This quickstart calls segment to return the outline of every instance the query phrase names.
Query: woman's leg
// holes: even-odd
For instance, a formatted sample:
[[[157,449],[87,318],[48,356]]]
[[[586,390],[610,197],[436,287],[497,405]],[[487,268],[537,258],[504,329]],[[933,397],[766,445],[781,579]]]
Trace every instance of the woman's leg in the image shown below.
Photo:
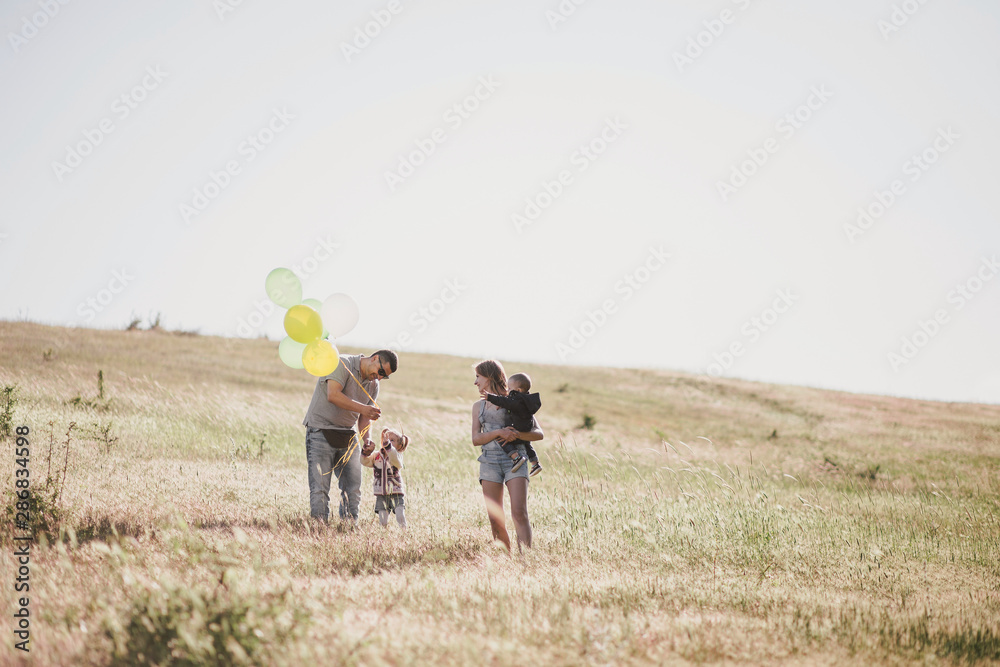
[[[512,518],[515,525],[519,551],[522,543],[529,548],[532,546],[532,531],[527,509],[527,490],[528,482],[527,478],[519,477],[507,481],[507,486],[510,497]]]
[[[503,505],[503,483],[493,482],[485,480],[481,480],[484,498],[494,540],[500,539],[506,547],[509,552],[511,548],[510,539],[505,526],[505,519]]]

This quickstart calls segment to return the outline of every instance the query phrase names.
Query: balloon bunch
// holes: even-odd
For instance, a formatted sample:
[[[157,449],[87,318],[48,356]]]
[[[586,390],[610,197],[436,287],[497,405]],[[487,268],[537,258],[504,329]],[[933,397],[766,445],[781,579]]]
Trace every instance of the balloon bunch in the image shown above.
[[[276,268],[269,273],[265,281],[265,288],[268,296],[276,305],[287,309],[284,320],[284,328],[287,335],[279,344],[278,350],[279,358],[290,368],[307,370],[312,376],[321,377],[329,374],[336,370],[339,361],[339,350],[328,340],[346,334],[356,326],[359,318],[358,304],[349,295],[341,293],[332,294],[322,302],[315,299],[302,299],[302,286],[300,280],[290,269]]]

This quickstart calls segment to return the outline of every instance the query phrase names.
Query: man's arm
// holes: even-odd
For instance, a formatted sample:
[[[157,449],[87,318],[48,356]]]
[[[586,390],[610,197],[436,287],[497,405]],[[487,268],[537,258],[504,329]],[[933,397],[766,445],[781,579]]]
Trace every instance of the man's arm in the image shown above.
[[[362,453],[370,448],[374,452],[374,444],[372,440],[370,430],[371,420],[363,416],[359,416],[358,425],[358,433],[360,434],[364,433],[364,439]]]
[[[377,420],[380,416],[380,412],[379,408],[362,404],[350,398],[343,393],[343,386],[339,383],[333,380],[327,380],[327,395],[328,401],[337,407],[352,412],[359,413],[359,428],[362,418],[368,422]]]

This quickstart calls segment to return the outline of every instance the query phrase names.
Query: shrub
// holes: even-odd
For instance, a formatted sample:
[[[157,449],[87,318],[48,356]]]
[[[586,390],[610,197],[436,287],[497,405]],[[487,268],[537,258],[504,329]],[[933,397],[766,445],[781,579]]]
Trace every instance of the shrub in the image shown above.
[[[13,423],[14,411],[16,407],[18,398],[17,394],[18,390],[17,384],[12,386],[5,386],[0,393],[0,438],[6,438],[10,437],[13,431]]]
[[[54,475],[52,468],[53,451],[56,445],[54,438],[54,422],[49,422],[50,434],[48,451],[46,457],[47,472],[43,484],[38,484],[32,479],[28,498],[24,499],[18,497],[13,488],[9,493],[3,506],[4,520],[7,526],[14,526],[23,531],[30,531],[36,535],[45,535],[49,540],[58,536],[63,517],[61,498],[65,484],[72,433],[76,426],[75,422],[70,423],[65,435],[62,469],[60,471],[58,461]],[[60,452],[56,449],[55,454],[57,458]],[[27,515],[27,521],[22,520]]]
[[[113,399],[106,396],[105,385],[103,371],[99,369],[97,379],[97,397],[93,399],[82,398],[81,394],[69,400],[68,404],[81,408],[103,412],[111,410]]]
[[[287,588],[272,592],[261,592],[249,583],[240,583],[232,570],[225,570],[215,585],[201,584],[187,585],[169,581],[153,584],[141,590],[130,608],[122,625],[106,622],[105,633],[113,642],[112,665],[156,664],[161,665],[253,665],[272,664],[282,656],[284,645],[304,634],[310,615],[300,607]]]
[[[91,423],[89,435],[97,442],[102,445],[105,453],[109,454],[119,438],[113,434],[114,423],[112,419],[107,422],[99,421]]]

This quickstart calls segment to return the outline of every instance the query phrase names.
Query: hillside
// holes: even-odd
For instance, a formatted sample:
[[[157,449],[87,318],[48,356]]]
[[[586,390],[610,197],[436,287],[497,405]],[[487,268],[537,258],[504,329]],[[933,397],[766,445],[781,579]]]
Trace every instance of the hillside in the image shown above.
[[[219,640],[225,651],[266,662],[334,657],[348,663],[518,664],[526,646],[541,663],[784,662],[831,663],[850,657],[893,663],[936,656],[947,661],[1000,660],[1000,406],[930,402],[711,378],[675,372],[505,363],[508,372],[529,372],[544,401],[539,418],[547,436],[538,448],[546,471],[530,485],[534,549],[512,559],[491,545],[469,434],[475,359],[404,352],[380,399],[386,424],[400,426],[415,439],[407,465],[409,531],[382,530],[371,514],[370,473],[362,482],[362,518],[356,530],[317,528],[309,518],[302,420],[315,380],[280,364],[275,343],[150,331],[100,331],[0,321],[0,389],[13,386],[12,426],[30,426],[32,490],[51,494],[48,532],[32,552],[32,653],[37,664],[108,663],[116,653],[127,661],[156,643],[141,630],[172,614],[196,624],[173,643],[194,655],[191,637],[220,635],[190,620],[186,606],[252,610],[248,624],[281,650],[271,655],[235,631]],[[6,466],[7,511],[13,516],[14,469]],[[164,591],[174,607],[154,611],[155,591]],[[396,625],[395,647],[379,629],[388,618]],[[8,620],[17,604],[10,591],[2,597]],[[5,572],[14,569],[10,548],[4,548]],[[6,437],[5,450],[14,460],[15,439]],[[8,641],[0,652],[7,663],[14,650]]]
[[[659,371],[507,363],[507,372],[528,371],[545,402],[541,416],[546,426],[563,435],[635,450],[705,436],[719,446],[778,452],[795,451],[805,461],[822,464],[826,456],[841,455],[856,464],[888,466],[893,460],[918,454],[932,457],[955,452],[987,458],[1000,439],[1000,406],[935,402],[730,380]],[[202,414],[204,432],[187,445],[223,446],[228,437],[250,439],[265,431],[284,447],[301,444],[300,422],[315,382],[305,372],[288,369],[277,360],[274,342],[185,335],[155,331],[115,331],[55,328],[27,323],[1,322],[0,339],[3,351],[2,382],[21,386],[24,400],[46,421],[75,397],[96,397],[98,371],[102,371],[113,409],[106,412],[126,425],[133,416],[154,420],[164,398],[191,403],[192,411]],[[464,439],[469,405],[477,398],[471,367],[479,360],[439,355],[402,353],[401,370],[384,388],[382,401],[389,417],[402,410],[443,416],[427,426],[433,430],[459,427]],[[580,429],[585,414],[593,417],[596,425],[589,432]],[[123,441],[144,434],[123,431]],[[237,411],[224,415],[209,405]],[[191,456],[199,451],[197,446],[184,448]],[[345,352],[371,351],[345,348]]]

